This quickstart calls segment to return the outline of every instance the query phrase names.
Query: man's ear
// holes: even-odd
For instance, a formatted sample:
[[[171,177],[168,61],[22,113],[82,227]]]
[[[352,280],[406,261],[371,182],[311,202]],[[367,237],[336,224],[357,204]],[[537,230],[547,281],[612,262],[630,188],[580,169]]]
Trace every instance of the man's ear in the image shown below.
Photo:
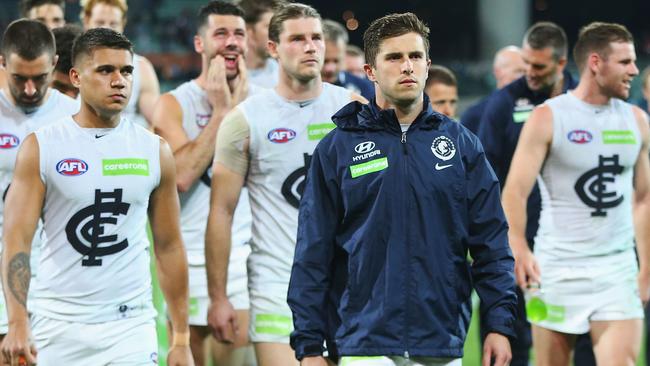
[[[267,43],[267,49],[268,53],[273,59],[278,60],[278,53],[277,49],[278,45],[276,42],[269,40]]]
[[[203,41],[201,37],[197,34],[198,35],[195,35],[193,39],[194,43],[194,48],[197,53],[202,54],[203,52]]]
[[[69,70],[69,77],[72,84],[73,85],[78,89],[80,88],[80,75],[78,69],[77,69],[74,67]]]
[[[364,67],[364,72],[365,72],[368,79],[373,82],[376,82],[375,72],[376,70],[369,64],[364,64],[363,69]]]

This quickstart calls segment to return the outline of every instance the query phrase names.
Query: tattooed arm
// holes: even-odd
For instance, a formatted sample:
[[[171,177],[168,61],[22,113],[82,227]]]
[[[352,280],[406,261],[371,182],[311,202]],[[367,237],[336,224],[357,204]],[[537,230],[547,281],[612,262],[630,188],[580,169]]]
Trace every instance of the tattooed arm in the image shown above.
[[[9,330],[2,344],[2,352],[6,360],[16,362],[19,357],[25,357],[30,365],[35,363],[35,352],[30,343],[30,333],[28,315],[26,307],[27,296],[31,274],[30,263],[31,242],[41,213],[45,191],[45,187],[40,177],[39,170],[39,149],[36,137],[32,134],[25,139],[17,155],[14,177],[5,201],[4,212],[2,267],[2,280],[9,321]]]

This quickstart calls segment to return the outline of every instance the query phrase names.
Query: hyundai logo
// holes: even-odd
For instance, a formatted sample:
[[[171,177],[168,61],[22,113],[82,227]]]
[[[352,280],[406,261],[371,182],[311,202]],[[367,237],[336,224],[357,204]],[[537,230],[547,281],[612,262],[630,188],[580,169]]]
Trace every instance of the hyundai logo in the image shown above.
[[[355,151],[360,154],[366,153],[372,151],[375,147],[375,143],[371,141],[367,141],[357,144],[355,147]]]

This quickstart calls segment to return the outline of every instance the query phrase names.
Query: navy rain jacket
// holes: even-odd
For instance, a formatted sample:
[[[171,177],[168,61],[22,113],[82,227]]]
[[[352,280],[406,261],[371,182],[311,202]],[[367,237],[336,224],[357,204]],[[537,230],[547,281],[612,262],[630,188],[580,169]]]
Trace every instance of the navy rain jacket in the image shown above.
[[[534,107],[543,103],[550,98],[549,92],[535,92],[528,87],[525,75],[518,79],[497,91],[490,97],[479,122],[477,135],[480,139],[485,149],[486,155],[500,182],[502,189],[505,185],[506,179],[521,131],[525,122],[533,111]],[[536,183],[527,201],[527,214],[526,237],[531,248],[538,229],[541,209],[541,194]],[[563,74],[563,83],[562,94],[577,87],[577,82],[566,69]]]
[[[433,111],[425,94],[425,108],[405,133],[401,132],[394,110],[380,110],[375,104],[365,105],[355,102],[348,104],[332,118],[338,127],[320,142],[313,155],[300,207],[298,236],[287,301],[293,313],[295,330],[290,337],[298,358],[322,354],[324,340],[330,353],[336,356],[363,355],[389,355],[457,358],[462,356],[471,313],[470,293],[473,285],[483,302],[488,331],[512,336],[516,300],[513,270],[514,262],[507,240],[507,226],[500,202],[499,185],[477,138],[461,125]],[[468,250],[474,260],[471,266],[467,260]]]

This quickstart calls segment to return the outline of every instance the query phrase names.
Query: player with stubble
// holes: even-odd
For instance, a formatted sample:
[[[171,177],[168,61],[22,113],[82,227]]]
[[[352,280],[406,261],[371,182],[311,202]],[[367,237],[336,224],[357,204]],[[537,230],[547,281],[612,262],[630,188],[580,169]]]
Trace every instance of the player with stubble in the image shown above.
[[[270,22],[268,52],[280,63],[279,84],[273,89],[265,90],[246,99],[225,116],[219,128],[214,161],[210,212],[206,237],[206,262],[211,303],[208,315],[208,321],[217,339],[223,342],[233,342],[239,329],[233,307],[226,294],[227,270],[232,238],[231,233],[233,214],[245,183],[250,199],[252,219],[251,253],[248,259],[248,283],[250,299],[250,320],[249,333],[260,366],[291,365],[298,364],[288,343],[292,327],[291,312],[286,302],[286,296],[294,247],[301,187],[310,156],[318,141],[334,127],[329,117],[352,100],[363,100],[362,97],[347,90],[321,81],[320,73],[325,48],[320,14],[314,8],[303,4],[293,3],[277,8]]]
[[[146,228],[147,218],[151,224],[158,277],[167,303],[174,340],[167,357],[169,365],[193,365],[189,348],[187,266],[179,225],[179,213],[173,157],[169,148],[163,140],[120,116],[131,95],[133,60],[131,44],[123,35],[108,29],[93,29],[81,35],[73,45],[73,67],[70,72],[72,83],[80,89],[81,108],[78,113],[37,131],[26,138],[18,154],[14,179],[6,198],[4,245],[2,272],[9,318],[9,331],[2,345],[3,356],[13,364],[34,365],[38,359],[38,365],[63,365],[145,364],[157,361],[157,342],[151,284],[149,244]],[[46,236],[30,303],[31,323],[25,305],[29,288],[31,242],[40,217]]]
[[[635,365],[640,349],[643,327],[643,303],[647,303],[650,293],[650,233],[646,221],[650,214],[650,166],[648,150],[650,134],[646,112],[623,101],[628,98],[632,80],[638,73],[633,37],[625,27],[618,24],[594,22],[582,28],[572,53],[580,72],[580,83],[574,90],[548,100],[534,110],[522,130],[503,193],[503,204],[508,219],[510,244],[514,253],[517,283],[522,289],[535,284],[541,288],[540,299],[545,305],[547,316],[531,321],[536,363],[543,366],[568,365],[578,334],[590,333],[597,365]],[[539,229],[535,238],[534,253],[530,250],[525,232],[526,220],[526,201],[537,179],[542,195],[542,206]]]
[[[488,332],[485,341],[482,366],[506,366],[511,358],[508,337],[514,335],[515,286],[513,272],[514,261],[507,243],[507,226],[500,204],[499,185],[477,138],[459,123],[434,111],[424,90],[429,65],[429,28],[412,13],[388,15],[372,22],[364,34],[365,70],[369,79],[375,83],[376,98],[368,104],[349,103],[332,117],[337,127],[322,140],[314,152],[300,205],[297,241],[288,294],[295,329],[291,335],[291,345],[304,366],[327,366],[324,351],[332,360],[341,357],[355,365],[387,365],[386,358],[399,366],[445,366],[460,365],[472,308],[471,289],[475,288],[485,306]],[[471,265],[466,261],[469,252],[474,260]],[[357,363],[359,357],[368,358]]]

